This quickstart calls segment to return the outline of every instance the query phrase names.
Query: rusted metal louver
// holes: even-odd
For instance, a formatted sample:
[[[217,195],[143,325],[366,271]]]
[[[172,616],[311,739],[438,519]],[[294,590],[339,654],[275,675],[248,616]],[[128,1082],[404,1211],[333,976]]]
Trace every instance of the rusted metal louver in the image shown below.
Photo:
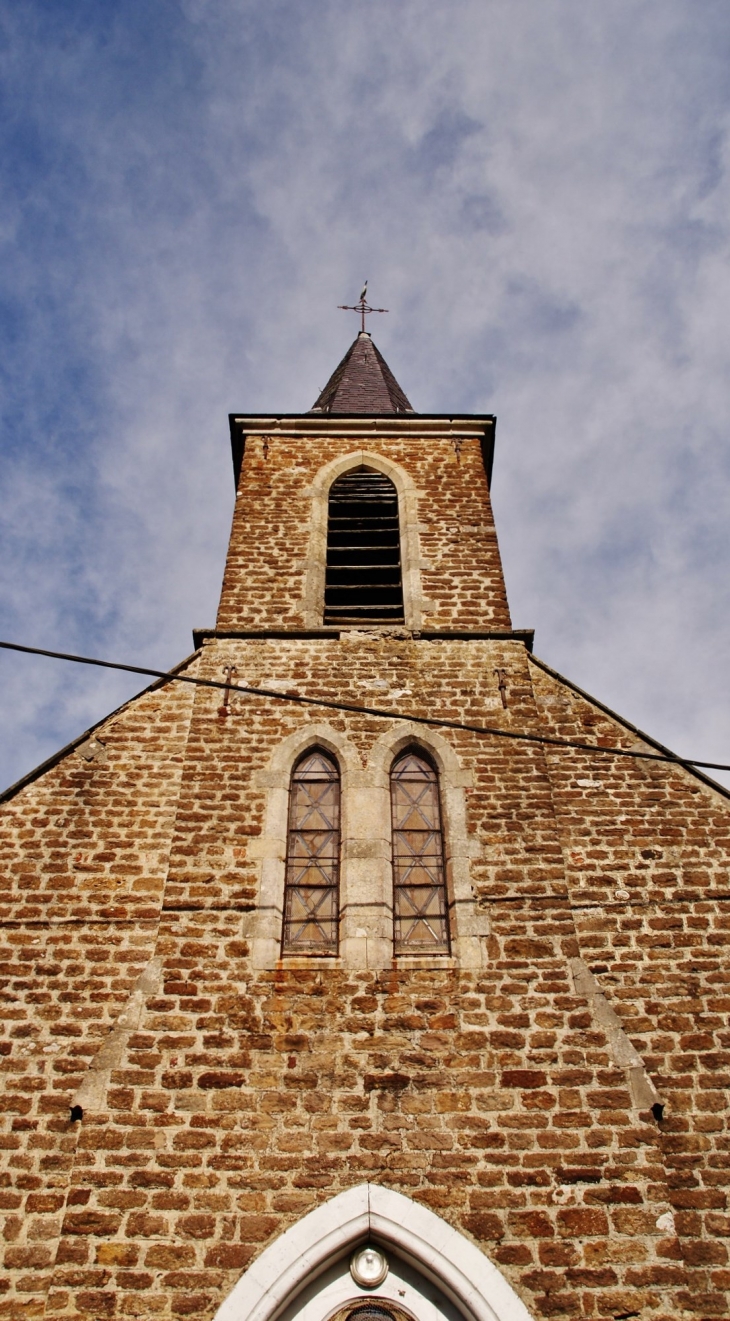
[[[402,623],[404,619],[400,551],[400,535],[397,491],[392,482],[382,473],[361,466],[346,473],[334,482],[330,490],[324,622],[328,624],[351,624],[371,622]]]

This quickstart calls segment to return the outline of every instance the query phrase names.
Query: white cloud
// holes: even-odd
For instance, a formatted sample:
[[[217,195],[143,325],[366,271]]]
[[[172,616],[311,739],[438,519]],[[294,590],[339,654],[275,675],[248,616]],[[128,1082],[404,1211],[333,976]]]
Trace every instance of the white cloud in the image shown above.
[[[537,650],[548,661],[679,751],[730,761],[726,669],[730,378],[727,368],[729,195],[726,8],[671,0],[587,6],[575,0],[457,0],[441,7],[418,0],[257,5],[223,0],[93,6],[75,0],[58,13],[38,1],[19,8],[5,1],[0,72],[7,94],[2,122],[0,377],[4,452],[2,633],[26,641],[167,666],[189,650],[190,627],[213,622],[232,502],[226,418],[229,409],[308,408],[355,331],[335,305],[353,298],[366,275],[375,301],[392,308],[373,333],[417,410],[491,409],[499,413],[495,502],[515,623],[537,626]],[[133,690],[124,680],[3,658],[6,782]]]

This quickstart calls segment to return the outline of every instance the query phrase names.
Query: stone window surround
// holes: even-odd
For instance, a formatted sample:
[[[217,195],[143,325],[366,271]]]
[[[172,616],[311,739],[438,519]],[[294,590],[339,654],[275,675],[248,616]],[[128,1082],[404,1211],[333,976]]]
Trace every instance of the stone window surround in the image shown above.
[[[326,722],[312,720],[278,744],[267,769],[257,773],[254,783],[267,794],[262,836],[250,842],[249,856],[259,861],[259,884],[256,909],[250,928],[253,966],[260,969],[318,964],[379,969],[395,966],[464,967],[483,967],[488,918],[477,911],[469,865],[479,846],[467,835],[465,790],[473,783],[472,772],[463,769],[451,745],[439,734],[402,721],[376,739],[365,766],[350,740]],[[281,955],[290,777],[295,763],[308,748],[318,746],[338,759],[341,783],[340,942],[338,955]],[[421,954],[393,956],[393,891],[390,788],[390,769],[396,757],[410,746],[423,749],[431,758],[439,774],[451,944],[451,955]]]
[[[418,525],[418,492],[413,480],[403,468],[378,454],[367,450],[360,450],[330,461],[319,470],[305,494],[311,498],[311,525],[303,606],[306,628],[321,628],[323,619],[328,525],[329,491],[334,481],[348,470],[364,465],[384,474],[394,483],[398,496],[402,579],[405,628],[418,631],[421,627],[424,604],[421,583],[421,558]]]
[[[504,1276],[478,1247],[429,1208],[396,1191],[378,1184],[364,1183],[352,1187],[312,1210],[272,1242],[246,1271],[216,1313],[214,1321],[273,1321],[310,1284],[358,1245],[371,1241],[395,1252],[438,1285],[467,1321],[533,1321],[530,1313]]]

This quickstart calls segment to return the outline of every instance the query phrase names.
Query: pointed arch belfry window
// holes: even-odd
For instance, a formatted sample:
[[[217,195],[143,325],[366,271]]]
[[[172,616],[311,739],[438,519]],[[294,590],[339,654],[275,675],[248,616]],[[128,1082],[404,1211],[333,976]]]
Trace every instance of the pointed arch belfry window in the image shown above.
[[[450,953],[443,841],[438,777],[436,770],[420,751],[409,750],[396,759],[391,769],[391,797],[394,898],[394,953]]]
[[[338,943],[340,835],[340,774],[335,760],[319,748],[304,753],[295,766],[291,777],[288,827],[282,953],[336,954]]]
[[[396,488],[387,475],[362,465],[342,474],[332,485],[329,493],[324,622],[328,624],[381,623],[402,623],[404,619],[398,496]]]

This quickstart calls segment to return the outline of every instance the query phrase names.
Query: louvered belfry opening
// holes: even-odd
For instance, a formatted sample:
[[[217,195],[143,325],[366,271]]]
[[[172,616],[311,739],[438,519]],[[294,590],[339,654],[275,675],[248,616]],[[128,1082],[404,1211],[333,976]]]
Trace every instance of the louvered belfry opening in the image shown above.
[[[396,488],[386,475],[362,465],[338,477],[330,489],[329,505],[324,624],[399,623],[404,622],[398,501]]]

